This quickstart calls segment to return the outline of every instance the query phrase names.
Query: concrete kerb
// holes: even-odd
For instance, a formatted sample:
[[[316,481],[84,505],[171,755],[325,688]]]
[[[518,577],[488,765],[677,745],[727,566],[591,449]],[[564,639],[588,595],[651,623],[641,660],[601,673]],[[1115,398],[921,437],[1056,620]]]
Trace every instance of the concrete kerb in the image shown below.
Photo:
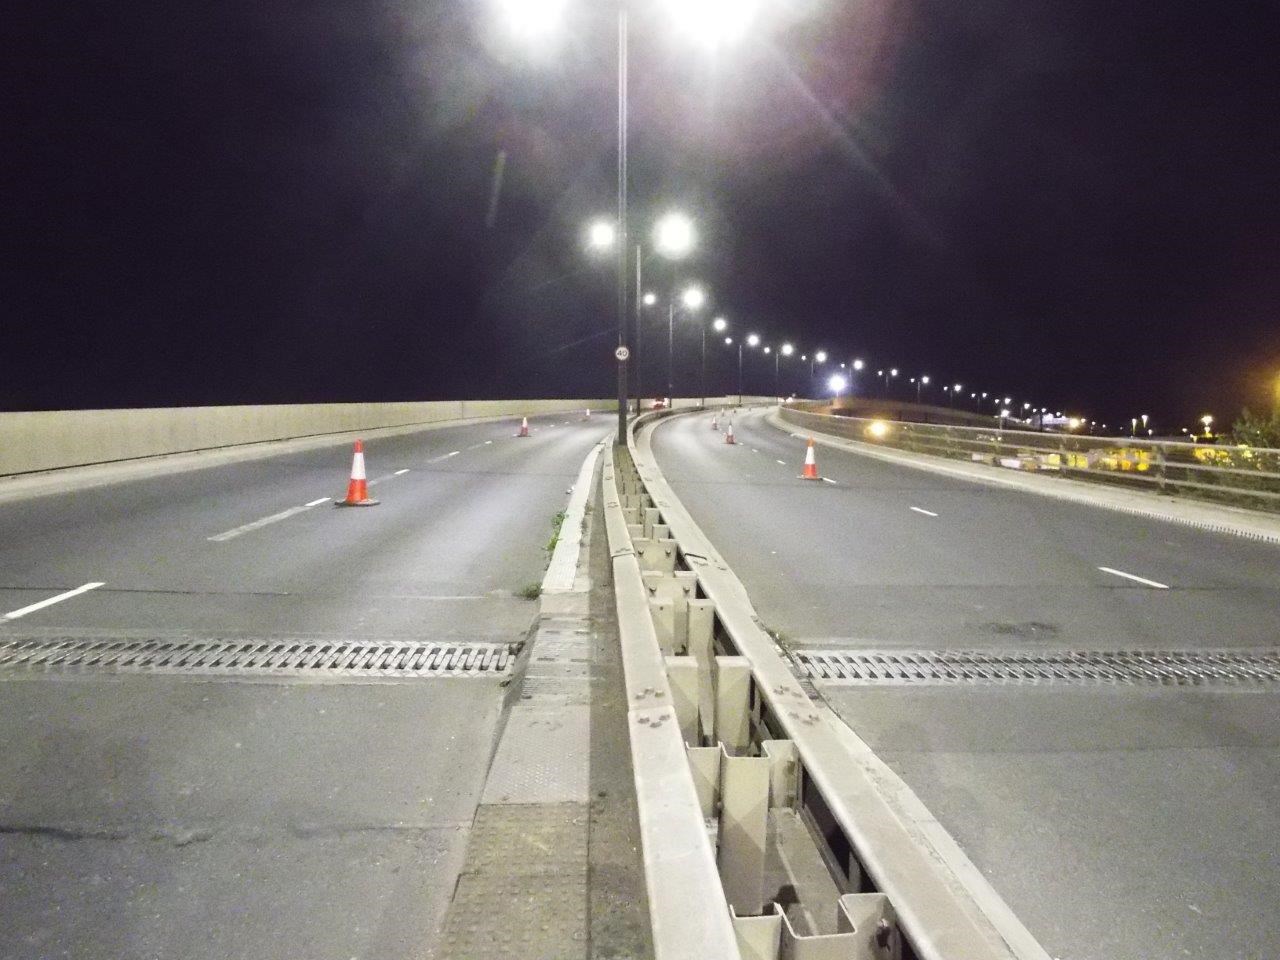
[[[594,486],[592,482],[601,453],[612,438],[606,438],[594,447],[583,463],[572,487],[570,497],[551,559],[541,585],[542,612],[568,612],[561,603],[551,598],[563,595],[580,595],[584,598],[590,589],[590,582],[583,570],[580,574],[580,562],[587,506]],[[575,606],[573,613],[586,613],[585,609],[578,611]]]
[[[812,436],[816,443],[903,466],[990,486],[996,486],[1092,506],[1117,512],[1280,545],[1280,518],[1241,508],[1222,506],[1149,492],[1114,489],[1067,478],[1010,472],[984,464],[958,462],[907,451],[886,448],[813,430],[807,426],[786,421],[784,411],[775,408],[764,418],[771,426],[794,436]]]
[[[652,457],[649,429],[633,429],[630,448],[641,477],[697,577],[703,594],[714,602],[722,627],[751,667],[758,693],[800,754],[803,765],[852,844],[862,866],[894,904],[902,926],[921,960],[949,960],[960,955],[973,960],[1048,960],[1048,956],[905,784],[850,730],[830,712],[812,704],[760,622],[745,589],[673,493]]]

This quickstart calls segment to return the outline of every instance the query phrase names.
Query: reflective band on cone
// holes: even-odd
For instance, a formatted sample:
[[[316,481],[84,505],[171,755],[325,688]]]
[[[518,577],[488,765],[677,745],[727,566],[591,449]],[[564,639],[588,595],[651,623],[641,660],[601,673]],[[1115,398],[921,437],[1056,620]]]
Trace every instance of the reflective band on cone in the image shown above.
[[[519,437],[530,437],[528,425],[527,417],[523,417],[519,431],[516,436]]]
[[[817,480],[821,479],[817,470],[814,442],[812,438],[809,438],[805,456],[802,478],[810,480]]]
[[[711,429],[718,431],[719,429],[718,420],[718,416],[713,416],[711,424]]]
[[[362,439],[355,440],[351,473],[346,498],[336,502],[336,506],[370,506],[379,504],[378,500],[369,498]]]
[[[728,420],[727,431],[725,435],[725,444],[735,444],[736,442],[734,435],[733,424],[732,420]]]

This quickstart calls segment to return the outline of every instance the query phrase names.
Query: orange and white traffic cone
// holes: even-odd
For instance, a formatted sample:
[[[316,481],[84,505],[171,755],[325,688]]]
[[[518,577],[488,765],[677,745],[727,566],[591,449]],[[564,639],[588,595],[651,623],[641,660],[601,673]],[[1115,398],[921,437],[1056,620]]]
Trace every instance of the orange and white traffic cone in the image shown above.
[[[718,415],[714,415],[711,424],[711,429],[719,432]]]
[[[528,437],[530,436],[527,417],[523,417],[521,425],[516,436],[519,437]]]
[[[377,505],[379,501],[368,496],[368,490],[362,439],[355,440],[352,468],[346,498],[340,501],[336,501],[336,506],[368,506]]]
[[[809,480],[817,480],[821,479],[817,470],[814,442],[812,438],[809,438],[801,478]]]
[[[725,444],[736,444],[736,440],[734,435],[733,424],[732,420],[730,419],[727,424],[727,431],[725,435]]]

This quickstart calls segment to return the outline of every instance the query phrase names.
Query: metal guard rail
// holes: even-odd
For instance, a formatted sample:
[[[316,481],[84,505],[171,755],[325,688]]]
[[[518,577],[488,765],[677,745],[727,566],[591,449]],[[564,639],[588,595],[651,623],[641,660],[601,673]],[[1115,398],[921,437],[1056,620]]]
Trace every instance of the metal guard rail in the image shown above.
[[[681,559],[696,575],[700,595],[714,602],[717,642],[749,661],[752,677],[751,701],[756,724],[795,743],[801,766],[801,789],[833,823],[847,851],[879,892],[889,895],[904,935],[904,953],[919,960],[1013,960],[1030,956],[1046,956],[1025,930],[998,930],[959,877],[942,867],[936,854],[896,813],[877,784],[877,771],[853,754],[842,731],[812,703],[762,625],[744,588],[675,495],[657,467],[650,446],[651,415],[630,424],[628,446],[642,482],[678,546]]]
[[[782,406],[781,417],[796,426],[878,446],[1106,484],[1143,489],[1280,513],[1280,450],[1239,445],[1219,445],[1007,429],[968,427],[861,418],[818,413]]]

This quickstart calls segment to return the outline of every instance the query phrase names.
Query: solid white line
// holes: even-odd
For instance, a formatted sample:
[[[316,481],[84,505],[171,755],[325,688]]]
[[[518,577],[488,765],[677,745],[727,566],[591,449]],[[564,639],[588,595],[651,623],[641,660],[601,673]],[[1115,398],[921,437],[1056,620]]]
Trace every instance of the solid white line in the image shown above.
[[[1098,566],[1099,570],[1113,575],[1131,580],[1157,589],[1170,589],[1169,585],[1148,579],[1119,570],[1103,566]]]
[[[838,482],[828,477],[821,477],[820,479],[825,482],[832,484],[836,484]]]
[[[315,500],[309,502],[304,506],[308,507],[313,507],[329,501],[332,498],[328,497],[322,497]]]
[[[938,517],[939,514],[919,507],[911,506],[909,509],[915,512],[932,517]]]
[[[408,467],[400,470],[395,471],[394,476],[399,476],[410,472]]]
[[[103,586],[103,582],[91,582],[36,603],[7,613],[0,617],[0,621],[13,620],[73,597]]]

